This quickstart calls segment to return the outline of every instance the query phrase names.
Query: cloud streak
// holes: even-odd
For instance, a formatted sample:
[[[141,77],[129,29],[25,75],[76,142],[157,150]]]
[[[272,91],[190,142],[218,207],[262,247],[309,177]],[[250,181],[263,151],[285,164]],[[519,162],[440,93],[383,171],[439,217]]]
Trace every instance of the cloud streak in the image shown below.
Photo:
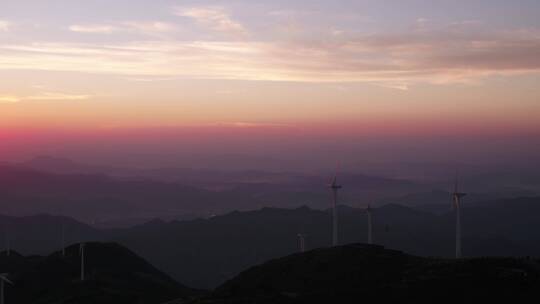
[[[21,99],[19,97],[10,95],[0,95],[0,104],[7,103],[16,103],[20,101]]]
[[[172,32],[178,29],[175,24],[170,23],[158,21],[130,21],[126,22],[122,22],[122,25],[128,30],[135,30],[144,33],[163,33]]]
[[[82,94],[71,94],[59,92],[40,92],[35,94],[27,96],[4,95],[0,95],[0,103],[17,103],[23,101],[69,101],[73,100],[74,101],[91,99],[92,95]]]
[[[198,24],[214,31],[237,36],[246,36],[248,32],[246,28],[239,22],[233,19],[227,11],[223,7],[211,6],[205,7],[191,7],[187,8],[181,7],[174,7],[174,13],[176,16],[185,17],[192,19]]]
[[[157,21],[124,21],[126,22],[121,22],[109,24],[77,24],[69,26],[68,29],[73,32],[88,34],[105,34],[128,33],[136,33],[148,35],[152,35],[173,32],[177,29],[176,25],[170,23]]]
[[[69,28],[70,31],[75,32],[81,33],[100,34],[111,34],[117,31],[119,31],[119,28],[114,26],[93,24],[94,25],[71,25]]]
[[[540,30],[496,31],[472,29],[462,25],[439,29],[390,34],[352,35],[305,40],[283,41],[180,41],[164,40],[109,44],[43,43],[8,45],[0,45],[0,68],[7,69],[46,70],[113,74],[133,77],[146,76],[159,78],[168,77],[203,79],[227,79],[310,82],[367,82],[390,88],[405,89],[417,83],[444,84],[453,83],[470,83],[491,75],[512,75],[524,73],[538,73],[540,69]],[[206,14],[191,11],[192,16]]]
[[[26,98],[22,98],[26,100],[49,101],[56,101],[71,100],[75,101],[80,100],[86,100],[92,97],[91,95],[79,94],[69,94],[58,92],[43,92],[38,94],[25,97]]]
[[[10,22],[4,20],[0,20],[0,32],[8,32],[10,30],[11,24]]]

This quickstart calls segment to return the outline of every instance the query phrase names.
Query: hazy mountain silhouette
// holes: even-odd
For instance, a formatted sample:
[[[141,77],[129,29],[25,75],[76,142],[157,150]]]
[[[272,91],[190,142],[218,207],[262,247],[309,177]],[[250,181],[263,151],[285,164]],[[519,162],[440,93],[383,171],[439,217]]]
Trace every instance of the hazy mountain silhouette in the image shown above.
[[[104,175],[74,175],[54,174],[8,166],[0,168],[0,205],[4,213],[21,215],[51,212],[66,214],[89,222],[95,220],[101,221],[113,218],[143,217],[150,218],[161,216],[171,216],[199,212],[211,212],[225,209],[224,202],[237,202],[238,205],[247,204],[248,200],[234,193],[217,193],[178,184],[149,181],[122,181],[113,179]]]
[[[89,222],[107,223],[111,222],[138,223],[157,217],[166,219],[185,218],[224,213],[233,210],[253,210],[268,206],[290,208],[307,204],[319,208],[327,208],[328,192],[325,186],[328,182],[326,177],[257,171],[243,172],[225,172],[184,169],[162,169],[169,173],[154,173],[147,175],[125,177],[111,177],[104,172],[63,159],[41,157],[31,161],[23,166],[0,166],[0,206],[5,214],[20,215],[30,215],[44,212],[68,215]],[[425,188],[407,181],[387,179],[356,174],[343,174],[340,180],[348,185],[349,191],[342,196],[343,201],[352,204],[364,204],[376,198],[400,195]],[[158,177],[168,175],[183,176],[182,179]],[[50,170],[57,173],[51,173],[39,170]]]
[[[321,211],[303,207],[294,210],[269,208],[248,212],[235,212],[203,220],[165,223],[157,222],[123,231],[114,239],[131,248],[180,281],[192,286],[203,288],[211,288],[250,266],[298,251],[297,233],[307,234],[307,248],[327,247],[330,243],[331,219],[329,211]],[[505,201],[509,205],[516,206],[512,211],[504,212],[504,207],[495,207],[492,211],[489,203],[475,207],[465,205],[463,209],[464,256],[527,256],[540,256],[540,238],[535,233],[525,234],[524,230],[540,230],[540,218],[532,216],[539,213],[527,211],[540,207],[540,198],[525,198]],[[452,211],[439,216],[398,205],[387,205],[373,210],[375,243],[416,255],[450,257],[454,255],[455,219]],[[341,243],[365,242],[367,238],[367,216],[363,210],[340,206],[339,235]],[[529,235],[525,240],[522,235]]]
[[[489,201],[466,205],[464,210],[463,221],[464,226],[468,230],[467,235],[473,237],[501,237],[518,241],[527,241],[534,242],[540,240],[540,229],[537,228],[540,223],[540,198],[536,197],[519,198]],[[448,218],[453,216],[447,213],[444,217]]]
[[[80,260],[78,243],[66,249],[66,257],[62,257],[59,251],[45,257],[24,257],[16,254],[9,257],[0,255],[0,271],[10,272],[9,277],[16,285],[6,287],[6,297],[7,303],[29,303],[33,304],[64,303],[159,303],[176,298],[193,296],[199,292],[179,284],[127,249],[114,243],[86,243],[85,248],[85,281],[80,281]],[[17,265],[13,263],[13,259],[17,261]]]
[[[4,248],[6,244],[5,238],[9,236],[11,247],[25,254],[47,254],[62,247],[62,227],[64,227],[64,240],[66,245],[83,241],[96,241],[106,239],[108,235],[107,231],[99,230],[68,217],[42,214],[42,215],[19,217],[0,216],[0,248]]]
[[[222,198],[220,204],[215,203],[209,204],[203,200],[192,206],[182,201],[175,209],[165,203],[153,204],[160,210],[152,212],[145,210],[133,209],[139,212],[138,216],[133,216],[134,220],[125,223],[137,223],[136,219],[158,216],[169,219],[176,217],[188,218],[194,214],[209,214],[220,213],[235,209],[256,209],[266,206],[291,208],[306,204],[320,209],[327,206],[328,192],[325,186],[329,181],[330,176],[282,171],[280,172],[257,170],[233,170],[194,168],[187,167],[139,168],[95,166],[76,162],[66,158],[39,156],[31,160],[7,167],[36,171],[42,174],[49,172],[58,175],[72,175],[77,180],[81,176],[106,178],[111,182],[137,182],[139,188],[145,189],[149,192],[155,191],[155,184],[178,184],[178,192],[196,189],[211,196],[218,191]],[[339,180],[346,188],[341,194],[341,201],[354,206],[364,206],[370,203],[384,204],[396,203],[441,213],[448,200],[446,193],[454,182],[443,178],[442,172],[452,172],[457,164],[446,164],[434,172],[429,171],[434,178],[428,178],[422,183],[401,179],[377,176],[377,169],[368,175],[355,172],[340,172]],[[460,179],[470,193],[468,201],[478,201],[521,196],[534,196],[540,194],[540,175],[531,170],[505,171],[495,171],[487,173],[486,169],[476,168]],[[124,202],[132,200],[129,196],[113,191],[110,196],[120,197]],[[88,180],[80,182],[92,185],[92,180]],[[411,165],[416,171],[421,164]],[[27,188],[31,191],[33,186],[29,184]]]
[[[236,275],[241,271],[268,260],[290,254],[298,251],[297,233],[307,234],[307,248],[327,247],[331,242],[331,219],[329,210],[318,210],[302,207],[294,209],[265,208],[254,211],[241,212],[237,211],[205,219],[166,222],[161,220],[154,220],[142,225],[124,229],[100,230],[83,225],[82,231],[88,231],[87,237],[115,241],[129,248],[180,282],[198,288],[213,288]],[[540,256],[540,216],[540,198],[522,198],[478,203],[464,203],[462,219],[463,229],[463,252],[465,256]],[[454,255],[455,217],[449,206],[446,213],[438,215],[395,204],[391,204],[373,209],[374,243],[416,255],[450,257]],[[27,231],[26,236],[22,235],[12,241],[12,248],[25,253],[43,252],[52,248],[59,248],[60,222],[29,217],[24,220],[13,221],[13,231]],[[367,242],[367,217],[364,210],[341,205],[339,209],[339,240],[343,243]],[[29,228],[24,228],[33,220],[37,221]],[[43,241],[32,241],[41,237]]]
[[[374,205],[378,206],[390,204],[397,204],[412,207],[417,209],[440,214],[447,212],[452,200],[451,194],[449,191],[437,190],[426,192],[413,193],[398,197],[387,198],[376,201]],[[534,196],[536,192],[528,191],[512,191],[508,188],[506,192],[490,193],[467,193],[466,201],[470,203],[483,202],[497,200],[504,198],[509,198],[530,196]]]
[[[55,157],[43,155],[35,157],[27,161],[16,164],[19,167],[45,172],[61,174],[91,174],[93,175],[106,174],[115,170],[115,168],[87,165],[73,161],[67,158]]]

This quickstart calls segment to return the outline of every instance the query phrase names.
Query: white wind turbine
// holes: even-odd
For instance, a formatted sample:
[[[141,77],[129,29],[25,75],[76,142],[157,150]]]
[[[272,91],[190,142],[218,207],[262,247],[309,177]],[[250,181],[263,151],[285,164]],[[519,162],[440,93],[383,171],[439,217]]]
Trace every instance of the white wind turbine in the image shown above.
[[[342,186],[337,184],[337,172],[333,179],[331,184],[328,186],[331,188],[333,195],[332,216],[333,220],[332,241],[332,245],[337,247],[338,243],[338,217],[337,213],[338,195],[338,190],[342,188]]]
[[[65,257],[66,253],[65,248],[65,224],[66,223],[62,222],[61,231],[61,239],[62,253],[62,257]]]
[[[1,274],[0,275],[0,304],[4,304],[5,302],[4,295],[4,291],[5,283],[7,283],[11,285],[14,285],[14,283],[7,278],[8,274],[7,273],[3,273]]]
[[[366,209],[368,224],[368,244],[373,244],[373,230],[372,213],[372,209],[368,203],[368,205]]]
[[[80,243],[79,251],[81,258],[81,270],[80,277],[81,281],[84,281],[85,279],[85,258],[84,251],[85,245],[84,243]]]
[[[307,236],[304,234],[298,234],[299,244],[300,252],[305,252],[306,248],[305,237]]]
[[[460,207],[461,203],[461,198],[465,196],[467,194],[458,191],[458,182],[456,177],[455,186],[454,184],[453,202],[453,206],[455,210],[456,214],[456,241],[455,250],[456,250],[455,254],[456,258],[462,258],[461,243],[461,211]]]
[[[9,231],[6,227],[5,232],[5,242],[6,256],[10,256],[11,250],[11,241]]]

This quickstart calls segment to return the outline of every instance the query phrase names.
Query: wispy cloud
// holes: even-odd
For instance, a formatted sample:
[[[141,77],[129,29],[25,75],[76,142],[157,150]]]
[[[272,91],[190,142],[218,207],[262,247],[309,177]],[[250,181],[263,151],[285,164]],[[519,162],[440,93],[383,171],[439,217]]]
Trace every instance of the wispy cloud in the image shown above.
[[[290,124],[270,123],[246,122],[240,121],[236,121],[238,122],[219,122],[211,124],[209,125],[212,126],[228,127],[237,128],[245,128],[243,129],[252,128],[287,128],[292,127],[294,126]]]
[[[129,77],[123,78],[129,81],[136,82],[160,82],[177,80],[179,78],[175,77],[153,77],[149,76],[151,77]]]
[[[80,94],[70,94],[58,92],[43,92],[38,94],[25,97],[26,98],[22,98],[26,100],[51,101],[55,101],[72,100],[76,101],[77,100],[86,100],[92,97],[92,95]]]
[[[9,31],[12,24],[9,22],[4,20],[0,20],[0,32],[5,32]]]
[[[338,37],[304,40],[259,42],[246,40],[221,42],[217,41],[175,41],[169,40],[108,44],[44,43],[18,45],[0,45],[0,68],[85,72],[123,75],[136,79],[163,78],[229,79],[279,81],[326,82],[366,82],[386,87],[404,90],[417,83],[443,84],[454,83],[472,83],[490,75],[509,75],[540,72],[540,30],[498,31],[474,28],[461,25],[428,30],[388,34],[355,35],[343,34]]]
[[[10,95],[0,95],[0,104],[3,103],[16,103],[20,101],[21,99],[19,97]]]
[[[0,103],[17,103],[23,101],[62,101],[73,100],[73,101],[90,99],[93,95],[81,94],[71,94],[59,92],[40,92],[35,94],[26,96],[6,95],[0,95]]]
[[[91,24],[87,25],[73,25],[69,26],[69,30],[75,32],[83,33],[102,34],[111,34],[120,30],[120,28],[114,26],[108,25]]]
[[[174,7],[174,14],[181,17],[186,17],[195,20],[198,24],[214,31],[220,32],[233,35],[244,36],[248,33],[247,29],[239,22],[233,19],[227,11],[223,7],[213,6],[206,6],[202,7]]]
[[[177,28],[175,24],[165,22],[155,21],[129,21],[121,23],[127,31],[131,30],[135,30],[144,33],[162,33],[175,31]]]
[[[120,22],[108,24],[78,24],[69,26],[69,30],[75,32],[93,34],[109,34],[130,32],[150,35],[163,33],[174,32],[177,28],[175,24],[157,21],[126,21],[124,22]]]

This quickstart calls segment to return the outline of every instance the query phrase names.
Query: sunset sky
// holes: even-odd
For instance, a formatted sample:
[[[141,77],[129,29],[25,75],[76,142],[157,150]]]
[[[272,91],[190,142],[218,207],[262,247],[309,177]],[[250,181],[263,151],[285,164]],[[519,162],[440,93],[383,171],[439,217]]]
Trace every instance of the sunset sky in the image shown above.
[[[294,136],[377,136],[383,134],[395,137],[417,135],[439,136],[458,135],[476,136],[537,137],[540,131],[540,2],[536,0],[481,0],[453,1],[413,0],[377,1],[371,0],[329,1],[315,0],[283,1],[239,0],[235,1],[139,0],[1,0],[0,5],[0,136],[4,143],[39,142],[55,136],[55,143],[68,141],[66,133],[119,135],[134,132],[150,137],[151,130],[177,130],[180,137],[194,138],[210,129],[215,136],[243,136],[253,128],[295,142]]]

